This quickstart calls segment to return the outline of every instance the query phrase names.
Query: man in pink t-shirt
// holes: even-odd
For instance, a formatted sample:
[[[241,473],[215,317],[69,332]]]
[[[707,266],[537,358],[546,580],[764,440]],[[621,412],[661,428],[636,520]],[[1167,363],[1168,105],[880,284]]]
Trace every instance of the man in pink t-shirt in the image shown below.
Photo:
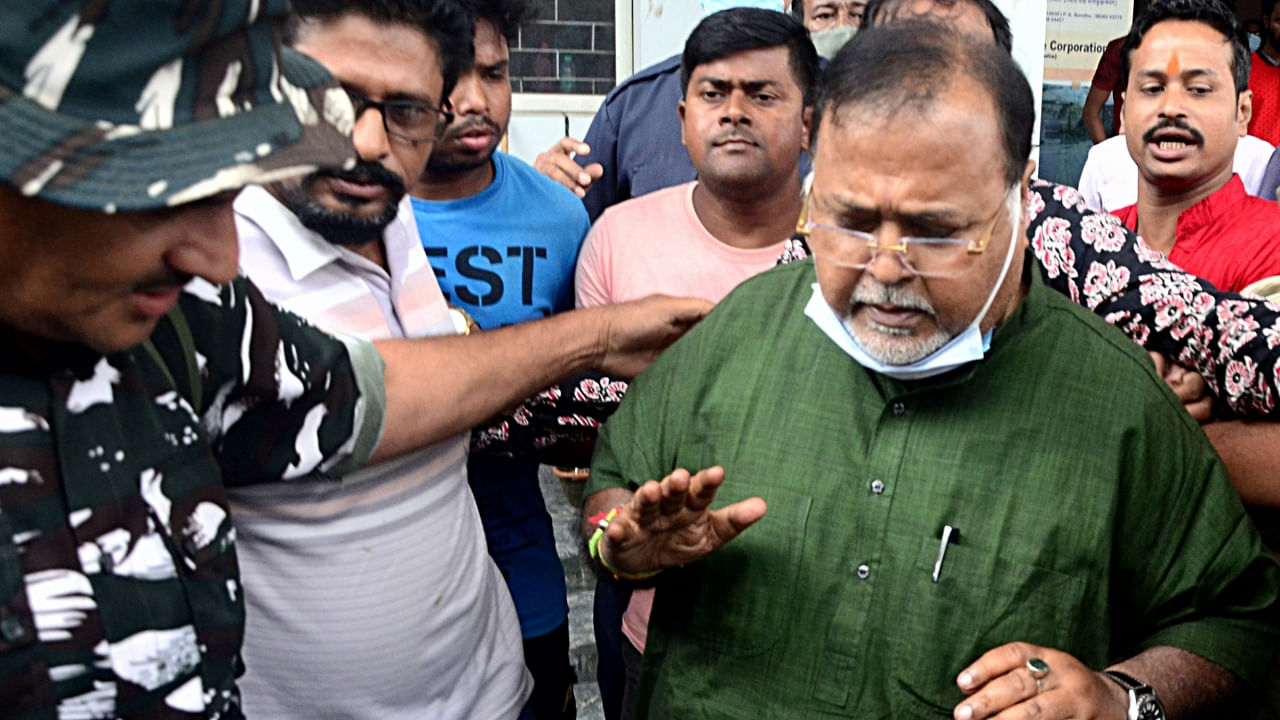
[[[683,140],[699,179],[626,201],[606,210],[588,234],[580,254],[576,274],[577,304],[584,307],[614,303],[655,293],[691,295],[718,302],[742,281],[773,266],[795,226],[802,205],[798,167],[802,150],[807,149],[818,60],[804,27],[789,15],[772,11],[741,8],[710,15],[690,35],[682,59],[682,84],[686,94],[679,104]],[[635,591],[623,620],[623,632],[632,647],[622,649],[628,661],[628,686],[623,701],[623,718],[630,715],[639,654],[643,652],[653,589]]]

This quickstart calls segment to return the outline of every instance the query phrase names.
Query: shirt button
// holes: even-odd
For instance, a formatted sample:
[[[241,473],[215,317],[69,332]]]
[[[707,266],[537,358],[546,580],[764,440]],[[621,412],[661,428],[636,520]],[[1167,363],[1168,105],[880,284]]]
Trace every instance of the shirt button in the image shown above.
[[[885,488],[885,484],[879,479],[874,479],[870,486],[871,492],[876,495],[879,495],[883,493]]]
[[[900,417],[905,414],[906,409],[905,404],[899,401],[900,402],[894,402],[892,406],[892,411],[895,416]]]
[[[866,564],[860,564],[857,569],[856,572],[859,579],[865,580],[869,577],[870,573],[870,567]]]

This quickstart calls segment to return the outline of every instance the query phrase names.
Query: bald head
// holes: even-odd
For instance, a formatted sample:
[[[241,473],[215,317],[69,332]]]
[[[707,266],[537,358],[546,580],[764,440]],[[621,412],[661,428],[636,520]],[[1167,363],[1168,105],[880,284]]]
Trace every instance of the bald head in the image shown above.
[[[943,24],[958,32],[978,35],[993,39],[1007,52],[1012,52],[1012,38],[1008,18],[989,0],[869,0],[865,11],[863,27],[867,28],[914,18],[926,18]]]

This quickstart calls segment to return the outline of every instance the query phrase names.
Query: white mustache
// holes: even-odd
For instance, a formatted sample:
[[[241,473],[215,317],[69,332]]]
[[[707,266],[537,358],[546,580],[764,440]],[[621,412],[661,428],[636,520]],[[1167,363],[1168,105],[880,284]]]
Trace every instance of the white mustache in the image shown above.
[[[939,318],[935,309],[926,299],[905,287],[884,285],[864,273],[850,298],[850,305],[889,305],[904,309],[920,311],[927,314],[940,324]]]

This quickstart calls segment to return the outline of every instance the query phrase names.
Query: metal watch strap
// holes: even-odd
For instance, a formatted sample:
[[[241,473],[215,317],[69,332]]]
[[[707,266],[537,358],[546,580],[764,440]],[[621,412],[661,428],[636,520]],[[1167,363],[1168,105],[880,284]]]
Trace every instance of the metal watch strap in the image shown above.
[[[1104,670],[1104,674],[1119,685],[1129,694],[1129,705],[1127,715],[1130,720],[1164,720],[1165,716],[1164,706],[1159,700],[1153,688],[1141,681],[1125,673],[1115,670]]]

